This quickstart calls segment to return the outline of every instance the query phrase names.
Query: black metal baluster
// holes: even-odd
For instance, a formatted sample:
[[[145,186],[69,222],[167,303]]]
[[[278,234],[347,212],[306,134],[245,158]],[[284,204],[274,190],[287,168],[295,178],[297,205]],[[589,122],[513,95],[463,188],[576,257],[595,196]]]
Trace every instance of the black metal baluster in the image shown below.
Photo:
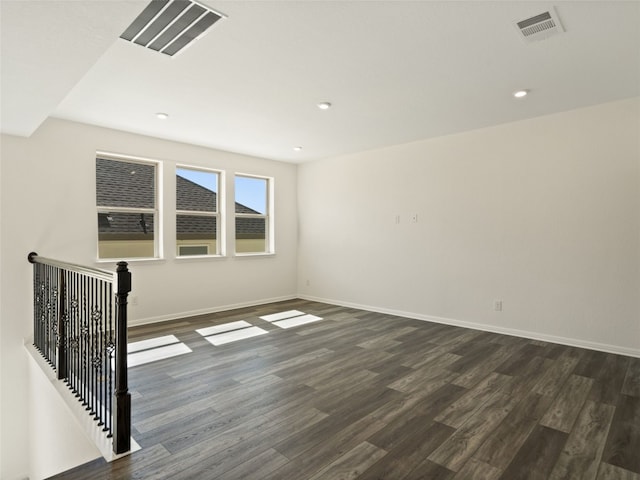
[[[67,362],[67,358],[66,319],[66,292],[65,273],[63,269],[58,268],[56,272],[57,285],[56,308],[57,309],[56,316],[57,325],[56,332],[56,366],[58,379],[66,379],[68,375]]]
[[[95,347],[96,331],[95,327],[96,307],[95,279],[91,278],[90,280],[91,290],[91,301],[92,309],[91,307],[90,328],[91,333],[89,346],[90,352],[89,362],[90,388],[90,399],[89,397],[90,414],[95,415],[95,384],[96,380],[95,369]]]
[[[109,432],[108,437],[112,437],[113,421],[113,398],[114,376],[113,374],[115,365],[113,363],[115,348],[115,342],[113,324],[113,305],[114,299],[113,284],[109,282],[108,287],[108,338],[109,338],[106,349],[107,353],[107,360],[108,364],[107,368],[108,382],[108,391],[107,395],[108,403],[108,409],[107,422],[108,422],[103,430]]]
[[[89,286],[88,277],[83,277],[83,308],[82,331],[83,334],[82,345],[83,350],[81,372],[82,370],[83,383],[82,387],[83,391],[83,406],[85,406],[87,410],[91,410],[88,406],[89,380],[88,358],[89,354],[88,350],[89,332],[89,324],[90,313],[89,300],[87,299]]]
[[[49,342],[48,327],[49,298],[50,289],[49,278],[49,273],[50,267],[45,265],[44,272],[44,285],[43,290],[44,300],[42,320],[43,336],[44,334],[43,345],[43,352],[47,361],[50,362]]]
[[[94,294],[95,300],[94,314],[92,319],[94,326],[94,335],[92,364],[94,379],[93,385],[94,389],[94,396],[93,394],[94,402],[93,409],[95,421],[99,418],[99,353],[100,319],[100,283],[97,278],[93,280],[95,292]]]
[[[51,283],[52,267],[47,266],[46,281],[46,291],[47,299],[45,317],[45,323],[46,349],[46,357],[48,362],[53,366],[52,359],[51,342],[52,344],[51,327],[51,311],[52,289],[53,287]]]
[[[33,316],[34,324],[34,346],[41,352],[41,332],[39,319],[40,317],[40,308],[41,294],[39,286],[40,282],[40,267],[42,266],[33,262],[33,258],[34,252],[29,254],[29,261],[33,263],[33,283],[34,307],[33,306],[34,318]]]
[[[104,306],[103,301],[104,297],[103,292],[103,283],[100,279],[98,282],[99,300],[99,306],[101,314],[98,325],[98,342],[96,350],[96,356],[98,359],[98,389],[97,412],[96,418],[98,421],[98,426],[103,426],[103,409],[104,404],[103,393],[103,357],[102,353],[103,351],[102,347],[103,339],[103,323],[102,314]]]
[[[34,252],[29,254],[28,259],[33,265],[32,292],[33,290],[33,319],[34,341],[34,346],[38,349],[39,341],[39,334],[37,318],[38,318],[38,304],[39,300],[38,285],[38,278],[39,274],[38,269],[38,264],[33,263],[32,256]]]
[[[78,394],[78,381],[77,377],[78,371],[78,320],[78,291],[77,286],[78,274],[71,272],[71,288],[70,293],[71,297],[70,312],[70,335],[71,369],[70,374],[72,390],[77,398]]]

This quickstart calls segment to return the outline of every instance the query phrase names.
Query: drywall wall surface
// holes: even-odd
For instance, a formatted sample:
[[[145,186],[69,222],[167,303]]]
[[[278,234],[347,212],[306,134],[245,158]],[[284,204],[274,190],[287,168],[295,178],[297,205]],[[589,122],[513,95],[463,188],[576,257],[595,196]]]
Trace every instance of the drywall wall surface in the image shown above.
[[[23,343],[32,333],[31,265],[27,261],[28,252],[34,251],[42,256],[115,271],[115,263],[97,263],[97,226],[95,176],[96,150],[161,161],[163,175],[162,179],[165,256],[162,260],[130,263],[133,287],[129,312],[130,324],[142,323],[292,297],[296,295],[297,231],[296,187],[297,170],[295,165],[249,157],[92,126],[50,118],[29,138],[2,135],[2,186],[1,296],[3,301],[0,306],[2,383],[2,479],[11,480],[29,475],[29,443],[27,410],[29,393],[28,368]],[[232,192],[235,173],[272,177],[275,183],[275,255],[200,259],[175,259],[175,167],[177,163],[226,171],[226,187]],[[230,227],[226,234],[230,252],[234,233]],[[233,214],[233,200],[226,203],[227,215]],[[49,471],[43,464],[40,471]]]
[[[100,451],[89,439],[78,423],[78,419],[73,416],[56,391],[50,380],[35,361],[26,353],[28,357],[29,385],[29,438],[30,442],[29,473],[29,480],[41,480],[101,457]]]
[[[299,247],[298,288],[301,296],[441,321],[640,355],[640,233],[640,99],[636,98],[465,133],[313,162],[298,167]],[[502,311],[496,311],[496,301],[501,301]]]

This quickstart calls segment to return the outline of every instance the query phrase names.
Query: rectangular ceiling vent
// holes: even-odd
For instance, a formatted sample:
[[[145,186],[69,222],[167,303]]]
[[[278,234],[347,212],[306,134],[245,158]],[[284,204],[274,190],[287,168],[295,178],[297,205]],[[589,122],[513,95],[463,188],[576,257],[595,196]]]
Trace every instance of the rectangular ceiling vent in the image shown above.
[[[200,37],[216,22],[226,16],[217,12],[206,6],[191,0],[152,0],[149,4],[123,33],[120,38],[153,50],[171,56],[175,55]]]
[[[548,11],[542,13],[526,19],[516,22],[516,27],[520,33],[521,37],[527,42],[531,42],[545,39],[562,32],[565,32],[555,10],[553,8]]]

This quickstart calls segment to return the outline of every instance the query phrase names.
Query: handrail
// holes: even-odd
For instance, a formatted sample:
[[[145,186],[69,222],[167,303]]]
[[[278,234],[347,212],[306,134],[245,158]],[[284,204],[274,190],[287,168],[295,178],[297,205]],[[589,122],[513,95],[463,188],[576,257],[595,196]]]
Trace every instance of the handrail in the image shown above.
[[[116,273],[42,257],[32,251],[27,258],[33,265],[34,327],[34,345],[57,372],[57,378],[66,382],[109,438],[113,437],[113,449],[116,455],[130,451],[131,415],[131,397],[128,391],[127,356],[127,298],[131,288],[131,275],[125,262],[118,262]]]
[[[28,261],[33,264],[36,263],[60,268],[104,281],[113,281],[116,277],[115,273],[107,270],[84,266],[43,257],[34,252],[30,252],[28,256]]]

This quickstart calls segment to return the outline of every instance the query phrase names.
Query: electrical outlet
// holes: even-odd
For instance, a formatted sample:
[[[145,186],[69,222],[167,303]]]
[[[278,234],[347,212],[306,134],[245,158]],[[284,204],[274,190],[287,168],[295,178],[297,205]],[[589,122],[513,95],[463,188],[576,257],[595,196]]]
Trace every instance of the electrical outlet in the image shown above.
[[[411,215],[410,220],[411,223],[418,223],[418,215],[419,214],[415,213]]]
[[[131,305],[134,306],[138,306],[138,296],[132,296],[131,299]]]
[[[310,281],[308,278],[306,281],[306,285],[307,287],[310,286]]]
[[[503,301],[501,300],[495,300],[494,303],[494,311],[499,312],[501,312],[503,309]]]
[[[396,215],[395,218],[395,224],[400,224],[400,215]]]

